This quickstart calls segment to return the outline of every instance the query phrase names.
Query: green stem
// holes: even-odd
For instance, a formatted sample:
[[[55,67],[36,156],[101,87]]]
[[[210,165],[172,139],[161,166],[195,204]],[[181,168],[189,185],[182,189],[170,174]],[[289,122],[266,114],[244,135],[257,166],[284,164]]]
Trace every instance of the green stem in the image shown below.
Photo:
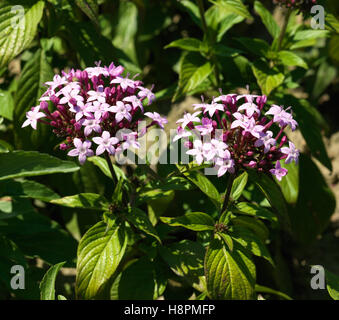
[[[203,0],[196,0],[198,6],[202,24],[202,28],[204,32],[206,39],[210,47],[212,46],[212,41],[211,41],[209,32],[207,24],[205,17],[205,12],[203,2]],[[216,79],[216,89],[219,89],[220,87],[220,73],[217,64],[217,60],[214,54],[211,54],[210,59],[214,66],[214,75]]]
[[[105,155],[105,159],[108,165],[108,166],[115,186],[117,184],[117,180],[114,169],[112,163],[112,162],[108,153],[106,152],[103,154]]]
[[[235,174],[231,174],[229,178],[229,179],[228,183],[224,200],[223,205],[221,210],[221,214],[225,212],[228,206],[231,192],[234,180],[236,175]]]
[[[290,16],[291,16],[292,10],[289,8],[286,13],[282,28],[279,36],[278,45],[278,51],[280,51],[282,47],[283,40],[285,36],[289,20]]]

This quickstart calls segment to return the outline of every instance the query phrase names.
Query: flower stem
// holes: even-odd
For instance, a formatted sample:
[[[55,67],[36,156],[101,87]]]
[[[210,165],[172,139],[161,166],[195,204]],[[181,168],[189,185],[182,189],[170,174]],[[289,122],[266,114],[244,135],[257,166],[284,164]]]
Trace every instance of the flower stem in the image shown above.
[[[283,39],[284,39],[288,24],[290,16],[291,16],[292,10],[289,8],[286,13],[282,28],[279,36],[278,45],[278,51],[280,51],[282,47]]]
[[[108,153],[106,152],[103,154],[105,155],[105,159],[108,165],[114,184],[115,185],[117,184],[117,180],[115,172],[113,167],[112,162]]]
[[[233,184],[235,177],[236,176],[234,172],[233,174],[230,174],[227,187],[225,196],[223,204],[221,211],[221,214],[226,211],[227,207],[229,203],[230,196]]]

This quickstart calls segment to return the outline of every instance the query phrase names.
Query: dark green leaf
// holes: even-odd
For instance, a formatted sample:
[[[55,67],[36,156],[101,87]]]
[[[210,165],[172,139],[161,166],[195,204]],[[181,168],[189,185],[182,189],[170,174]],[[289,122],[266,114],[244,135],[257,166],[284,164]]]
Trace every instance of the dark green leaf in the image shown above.
[[[234,200],[238,200],[241,195],[243,191],[246,186],[248,180],[248,176],[247,172],[243,172],[242,174],[235,179],[232,185],[231,194],[231,198]]]
[[[182,38],[184,39],[179,39],[172,42],[165,47],[165,49],[174,47],[189,51],[195,51],[200,52],[202,47],[202,42],[199,40],[195,38]]]
[[[40,284],[41,300],[55,300],[55,281],[58,273],[65,263],[66,262],[62,262],[50,267],[50,268],[46,273],[43,278]]]
[[[325,270],[326,281],[327,289],[331,297],[335,300],[339,300],[339,276],[336,275],[332,273],[327,270]]]
[[[88,193],[81,193],[76,195],[64,197],[59,199],[52,200],[51,203],[67,207],[74,208],[90,209],[94,210],[105,211],[109,210],[109,209],[110,204],[107,199],[102,196],[98,194]]]
[[[305,69],[308,69],[308,67],[305,61],[300,57],[296,54],[290,51],[283,50],[278,53],[278,57],[282,64],[286,66],[297,66],[301,67]]]
[[[68,161],[64,161],[46,154],[39,153],[34,151],[12,151],[14,152],[0,153],[0,180],[23,177],[32,176],[44,175],[56,173],[64,173],[73,172],[79,170],[79,167],[73,162]]]
[[[213,230],[214,228],[214,223],[215,225],[213,218],[207,214],[202,212],[189,212],[182,216],[178,217],[162,217],[159,219],[163,222],[172,226],[179,226],[195,231]]]
[[[280,33],[280,29],[278,25],[274,19],[272,15],[264,6],[260,1],[255,1],[254,6],[255,11],[259,14],[263,23],[266,27],[268,31],[274,39],[278,37]]]

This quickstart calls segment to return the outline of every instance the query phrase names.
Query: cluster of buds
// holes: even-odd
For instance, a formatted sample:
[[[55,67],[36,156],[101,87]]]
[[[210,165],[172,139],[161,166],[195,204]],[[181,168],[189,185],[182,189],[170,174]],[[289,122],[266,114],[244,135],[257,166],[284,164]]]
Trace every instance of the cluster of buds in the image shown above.
[[[289,141],[283,131],[289,125],[293,131],[297,128],[297,123],[293,118],[292,113],[280,106],[273,105],[265,112],[265,107],[267,100],[266,96],[228,94],[214,98],[211,104],[205,103],[203,99],[202,104],[194,104],[194,110],[199,110],[192,114],[186,113],[183,118],[178,120],[179,127],[173,141],[183,139],[185,146],[190,149],[185,153],[193,156],[197,164],[208,162],[216,169],[219,177],[228,172],[233,173],[241,168],[247,169],[252,168],[262,172],[270,172],[280,181],[289,171],[281,166],[280,160],[284,160],[286,164],[293,161],[298,162],[299,152],[293,143]],[[270,129],[274,123],[281,129],[275,136]]]
[[[273,0],[273,3],[282,6],[289,8],[295,8],[303,10],[305,10],[309,9],[309,7],[316,4],[317,2],[317,0]]]
[[[138,137],[146,133],[147,129],[154,125],[159,125],[162,129],[167,120],[156,113],[144,112],[144,99],[149,106],[155,98],[152,89],[144,88],[141,81],[121,76],[124,70],[123,66],[116,66],[112,63],[108,66],[101,67],[100,62],[94,67],[90,67],[83,70],[72,70],[67,73],[62,70],[62,75],[55,75],[52,81],[44,83],[48,88],[39,100],[40,104],[26,113],[27,120],[23,123],[22,127],[30,125],[36,130],[38,121],[53,127],[53,132],[59,137],[65,139],[60,145],[60,149],[69,151],[68,156],[77,156],[81,165],[85,162],[86,158],[94,155],[93,147],[97,156],[107,152],[110,156],[122,152],[130,147],[139,148]],[[153,121],[138,133],[138,123],[143,120],[145,115]]]

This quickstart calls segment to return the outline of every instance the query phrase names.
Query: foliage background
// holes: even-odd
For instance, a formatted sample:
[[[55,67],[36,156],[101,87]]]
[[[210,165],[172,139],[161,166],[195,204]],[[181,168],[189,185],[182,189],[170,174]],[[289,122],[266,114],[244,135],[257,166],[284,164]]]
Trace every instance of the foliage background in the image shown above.
[[[48,202],[54,199],[83,192],[112,196],[111,180],[92,162],[88,162],[79,169],[59,162],[50,167],[49,176],[39,172],[26,180],[10,180],[7,171],[15,161],[35,162],[34,155],[20,154],[12,158],[5,158],[6,152],[14,150],[37,151],[66,160],[65,154],[57,148],[58,140],[42,125],[37,132],[21,127],[26,111],[35,104],[44,90],[41,84],[51,79],[54,73],[66,68],[85,68],[100,60],[104,65],[113,62],[121,64],[132,74],[140,73],[140,77],[148,86],[154,83],[157,96],[155,111],[172,116],[188,108],[186,97],[203,95],[210,97],[217,95],[219,87],[224,92],[240,92],[248,84],[251,91],[267,94],[270,101],[292,106],[304,140],[303,153],[299,167],[290,167],[290,174],[280,186],[286,201],[286,206],[291,223],[291,233],[274,230],[269,248],[277,267],[273,269],[263,262],[258,260],[258,282],[298,298],[329,297],[324,293],[307,293],[308,265],[309,249],[315,246],[321,234],[327,234],[331,231],[330,218],[336,207],[334,194],[323,176],[324,168],[333,169],[323,138],[338,131],[338,74],[339,40],[338,3],[334,1],[319,1],[326,9],[326,30],[312,30],[306,17],[292,13],[283,38],[281,36],[285,12],[268,1],[204,1],[206,22],[202,21],[195,1],[154,0],[116,1],[63,1],[5,0],[0,3],[0,152],[0,181],[0,257],[0,298],[39,299],[39,284],[48,266],[67,261],[57,283],[57,290],[68,298],[74,298],[74,271],[78,241],[87,230],[101,219],[101,212],[60,207]],[[148,201],[144,209],[156,219],[160,216],[176,216],[183,212],[198,211],[202,207],[213,216],[215,212],[213,205],[198,189],[190,186],[190,191],[170,190],[161,198]],[[164,266],[169,280],[164,294],[166,299],[179,298],[186,299],[193,295],[192,287]],[[9,267],[15,262],[27,266],[27,290],[13,291],[9,286]],[[25,9],[25,27],[16,31],[11,29],[9,12],[13,5],[22,5]],[[247,199],[268,206],[251,179],[242,196]],[[172,236],[177,240],[195,240],[195,235],[180,229]],[[127,168],[126,173],[134,179],[145,180],[145,172]],[[164,177],[173,170],[173,166],[158,166],[157,173]],[[210,178],[220,193],[225,189],[225,181]],[[338,256],[333,256],[328,267],[338,274]],[[168,234],[165,224],[158,223],[157,232]],[[327,245],[337,247],[339,239],[333,237]],[[126,298],[139,298],[126,289]],[[148,269],[147,260],[139,268]]]

